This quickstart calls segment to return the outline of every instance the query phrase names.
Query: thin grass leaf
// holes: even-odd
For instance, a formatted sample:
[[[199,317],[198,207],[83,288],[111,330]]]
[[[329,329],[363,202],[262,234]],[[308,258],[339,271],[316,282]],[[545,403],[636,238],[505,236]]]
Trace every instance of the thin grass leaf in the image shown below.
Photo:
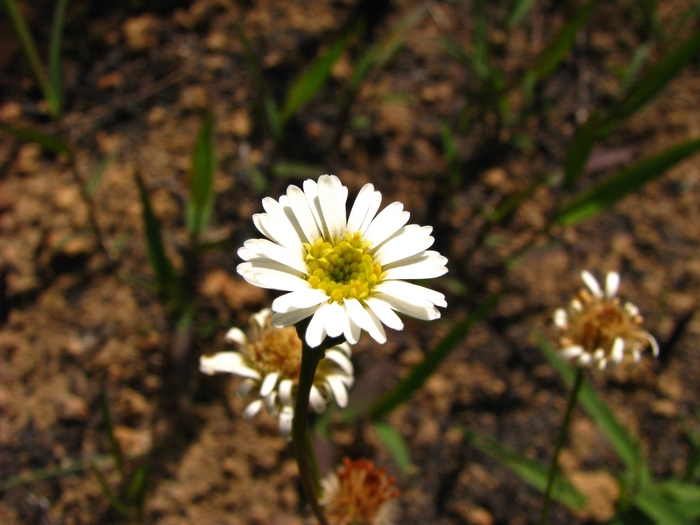
[[[7,11],[9,20],[27,58],[35,77],[46,100],[50,100],[51,96],[50,89],[44,66],[41,60],[34,40],[29,30],[16,0],[2,0]]]
[[[478,78],[483,81],[488,81],[491,76],[491,69],[489,63],[488,32],[486,17],[485,0],[477,0],[475,6],[474,25],[473,52],[471,56],[471,60],[473,69]]]
[[[35,143],[39,144],[43,150],[57,154],[65,154],[72,163],[74,155],[72,148],[67,143],[56,137],[45,134],[33,128],[23,127],[14,127],[0,122],[0,132],[6,133],[24,142]]]
[[[93,471],[101,486],[103,493],[107,498],[114,509],[125,518],[132,518],[133,514],[126,504],[124,504],[110,487],[104,475],[99,470],[93,469]]]
[[[640,448],[638,440],[628,433],[624,427],[620,424],[613,413],[597,394],[590,385],[584,382],[579,393],[579,402],[602,431],[628,470],[636,476],[641,482],[650,479],[648,466]],[[538,343],[540,349],[550,363],[557,371],[569,388],[573,385],[576,373],[574,369],[565,363],[556,353],[549,343],[543,338],[538,336]]]
[[[410,13],[403,19],[390,31],[386,37],[372,46],[358,61],[348,85],[349,90],[353,91],[357,90],[372,69],[384,67],[395,54],[405,43],[406,34],[412,28],[424,17],[426,10],[424,7],[419,7]]]
[[[413,393],[419,389],[450,353],[464,338],[475,324],[480,320],[498,303],[499,295],[494,295],[484,302],[465,319],[453,328],[450,333],[441,340],[433,351],[404,378],[390,390],[379,398],[371,407],[368,413],[370,420],[379,421],[400,405],[409,400]]]
[[[634,506],[640,510],[658,524],[663,525],[696,525],[697,521],[691,517],[686,515],[682,512],[681,508],[673,504],[662,492],[658,486],[651,485],[644,488],[637,496],[634,501]]]
[[[454,135],[450,126],[447,122],[443,122],[441,126],[441,133],[443,152],[446,163],[448,167],[449,177],[449,182],[452,187],[457,187],[461,181],[461,162],[457,150]]]
[[[696,518],[700,517],[700,485],[693,483],[687,483],[674,479],[670,479],[659,483],[656,486],[665,496],[673,501],[676,508],[680,510],[682,514],[690,518]]]
[[[626,196],[638,190],[645,184],[659,177],[679,162],[689,157],[700,150],[700,138],[680,144],[652,157],[646,159],[607,178],[576,197],[554,217],[553,222],[563,225],[572,225],[590,217],[611,206]]]
[[[121,475],[124,475],[124,460],[122,451],[114,432],[114,428],[108,403],[106,391],[102,388],[99,395],[99,402],[101,414],[110,445],[110,451],[116,466]]]
[[[155,280],[159,291],[167,301],[176,304],[178,299],[176,274],[171,262],[167,256],[162,238],[160,224],[155,214],[151,205],[149,195],[144,183],[138,171],[135,176],[139,190],[142,206],[142,210],[147,243],[148,254],[154,274]]]
[[[206,228],[212,212],[214,197],[214,182],[217,165],[217,159],[213,140],[214,130],[214,117],[212,112],[208,111],[203,120],[197,136],[193,152],[191,168],[188,180],[189,192],[187,206],[187,226],[193,238],[198,238]]]
[[[49,96],[48,100],[52,115],[57,116],[62,113],[64,99],[62,73],[61,51],[63,34],[65,22],[65,16],[68,0],[58,0],[55,8],[50,40],[48,58],[48,76]]]
[[[265,113],[270,130],[275,140],[281,140],[283,133],[283,124],[277,104],[274,98],[271,94],[265,94],[263,102]]]
[[[547,175],[540,175],[526,187],[520,191],[508,197],[493,211],[486,215],[487,220],[493,223],[500,223],[517,210],[517,208],[543,184],[547,181],[548,177]]]
[[[5,479],[0,481],[0,492],[31,483],[62,476],[94,468],[106,468],[114,466],[114,457],[110,454],[104,454],[87,458],[71,460],[67,461],[60,465],[37,469],[27,473]]]
[[[618,104],[606,126],[601,129],[602,136],[606,136],[619,122],[626,119],[653,99],[667,84],[671,80],[700,52],[700,31],[697,31],[650,69],[630,91],[628,95]]]
[[[507,22],[508,28],[513,29],[518,26],[531,11],[534,5],[534,0],[516,0],[513,4],[513,6]]]
[[[640,45],[635,52],[630,62],[620,76],[620,81],[621,85],[625,91],[629,91],[634,84],[642,67],[648,58],[651,47],[651,43],[645,43],[647,44]]]
[[[85,189],[85,194],[91,198],[93,197],[105,172],[118,156],[119,152],[119,148],[114,148],[108,155],[104,157],[95,172],[91,175],[87,181]]]
[[[565,24],[553,39],[540,54],[532,66],[527,72],[525,76],[525,84],[533,86],[549,76],[565,58],[572,48],[578,33],[581,29],[588,21],[594,12],[598,4],[598,0],[590,0]]]
[[[565,162],[565,174],[563,182],[563,187],[568,190],[572,189],[579,178],[584,174],[593,146],[599,135],[598,131],[600,126],[601,116],[599,112],[594,112],[589,117],[583,126],[578,129],[567,151]]]
[[[549,471],[547,466],[534,461],[506,448],[494,441],[469,431],[465,430],[464,434],[467,441],[470,445],[500,462],[512,470],[523,480],[542,492],[546,490]],[[582,509],[586,502],[586,498],[565,478],[559,473],[554,481],[551,498],[573,509]]]
[[[299,179],[316,178],[323,171],[322,167],[300,163],[278,163],[271,168],[274,176],[281,179]]]
[[[330,77],[332,69],[335,64],[340,58],[346,49],[351,33],[348,32],[331,45],[328,51],[314,62],[311,67],[298,78],[289,90],[284,106],[280,115],[280,119],[282,123],[286,122],[300,107],[311,99],[322,89]]]
[[[414,465],[412,464],[408,447],[403,437],[394,426],[384,421],[375,421],[373,425],[378,436],[384,445],[394,458],[402,472],[405,474],[411,474],[415,469]]]
[[[135,506],[140,510],[143,506],[145,499],[148,483],[149,474],[148,469],[144,464],[134,469],[126,494],[126,501]]]

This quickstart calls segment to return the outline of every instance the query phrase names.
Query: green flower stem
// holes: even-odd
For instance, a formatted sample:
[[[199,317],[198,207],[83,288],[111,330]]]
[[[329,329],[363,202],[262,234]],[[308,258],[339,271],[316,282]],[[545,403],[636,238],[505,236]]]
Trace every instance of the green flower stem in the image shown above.
[[[539,525],[545,525],[552,497],[552,492],[558,468],[558,458],[567,436],[572,416],[583,381],[584,377],[584,369],[578,368],[572,390],[568,402],[563,422],[558,435],[555,452],[550,465],[549,473],[545,493],[545,497],[541,515]]]
[[[310,348],[304,338],[305,326],[296,326],[297,330],[303,345],[301,367],[294,411],[294,416],[292,424],[292,436],[295,455],[297,460],[301,484],[314,514],[321,525],[329,525],[318,501],[318,491],[320,480],[312,444],[307,431],[309,396],[318,364],[324,356],[327,349],[342,342],[340,338],[326,339],[322,345],[316,348]]]

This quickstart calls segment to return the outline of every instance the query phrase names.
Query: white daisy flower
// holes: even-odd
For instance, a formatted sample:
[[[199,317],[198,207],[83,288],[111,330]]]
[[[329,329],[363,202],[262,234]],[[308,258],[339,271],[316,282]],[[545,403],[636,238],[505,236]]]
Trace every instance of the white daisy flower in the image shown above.
[[[554,323],[561,330],[560,343],[561,347],[560,356],[575,361],[578,365],[590,367],[595,366],[602,370],[608,365],[616,365],[622,362],[626,355],[631,355],[635,363],[641,360],[641,352],[649,345],[655,358],[659,356],[659,347],[655,337],[641,329],[643,320],[636,306],[628,302],[623,306],[617,296],[620,278],[617,272],[608,272],[604,290],[590,272],[582,271],[581,276],[588,289],[581,290],[571,302],[567,310],[559,309],[554,312]]]
[[[371,461],[364,459],[352,460],[345,458],[343,464],[321,481],[322,489],[322,496],[319,501],[324,508],[324,512],[330,525],[393,525],[397,523],[399,510],[396,499],[401,492],[394,485],[395,478],[387,475],[383,467],[376,469]]]
[[[289,326],[311,317],[305,336],[309,347],[318,347],[326,337],[344,336],[348,343],[357,344],[362,330],[367,331],[379,344],[387,341],[383,324],[399,331],[404,326],[395,311],[426,321],[441,317],[436,306],[447,307],[443,294],[403,280],[434,278],[445,274],[447,259],[435,251],[427,250],[434,242],[429,226],[407,225],[409,214],[398,201],[391,204],[378,213],[382,195],[370,183],[361,188],[350,213],[346,218],[347,189],[335,175],[322,175],[318,181],[306,180],[302,189],[291,185],[278,201],[268,197],[262,200],[265,212],[253,216],[254,225],[267,238],[247,240],[237,254],[245,261],[236,269],[249,283],[265,288],[289,292],[274,300],[272,325],[279,327]]]
[[[244,417],[248,419],[254,417],[264,406],[271,415],[278,415],[281,435],[290,437],[301,363],[302,345],[294,327],[274,328],[270,323],[272,312],[269,308],[251,316],[251,327],[247,337],[239,328],[231,328],[226,335],[226,340],[237,346],[237,351],[221,352],[209,357],[203,355],[200,359],[200,370],[209,375],[219,372],[227,372],[245,378],[237,391],[244,396],[251,394],[258,397],[245,408]],[[332,399],[342,408],[348,403],[348,390],[354,382],[353,366],[350,360],[351,350],[347,342],[326,350],[325,356],[318,364],[310,394],[309,403],[312,410],[321,414]]]

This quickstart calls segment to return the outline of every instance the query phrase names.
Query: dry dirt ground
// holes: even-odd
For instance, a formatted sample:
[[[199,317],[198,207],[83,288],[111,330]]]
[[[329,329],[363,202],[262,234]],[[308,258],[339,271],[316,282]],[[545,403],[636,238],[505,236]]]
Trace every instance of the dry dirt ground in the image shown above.
[[[145,522],[161,525],[303,524],[305,514],[291,449],[267,415],[245,422],[235,378],[201,378],[195,363],[199,355],[224,349],[223,333],[269,302],[275,295],[246,285],[236,273],[236,247],[255,234],[251,219],[264,195],[279,196],[291,181],[273,177],[263,194],[249,177],[254,164],[267,174],[278,161],[316,165],[320,173],[337,173],[353,194],[368,181],[384,194],[384,203],[401,200],[415,223],[434,225],[437,249],[449,258],[450,273],[434,285],[447,296],[449,306],[438,323],[410,322],[380,347],[366,337],[353,349],[359,385],[351,393],[351,403],[367,403],[367,393],[383,391],[418,362],[457,323],[495,291],[504,293],[498,307],[479,323],[410,402],[389,417],[409,445],[414,472],[404,475],[367,423],[345,424],[334,414],[329,442],[319,443],[321,469],[333,468],[343,455],[370,458],[397,476],[403,524],[535,524],[542,497],[507,469],[465,443],[460,428],[475,430],[536,459],[549,459],[567,397],[564,386],[537,349],[536,333],[552,337],[550,315],[580,287],[579,270],[622,272],[622,295],[638,305],[661,345],[662,357],[594,381],[620,418],[640,436],[656,476],[681,475],[690,455],[685,431],[695,427],[700,371],[698,298],[700,284],[700,158],[691,159],[607,212],[577,227],[555,230],[548,240],[533,235],[556,204],[557,189],[545,185],[507,222],[483,235],[483,213],[542,173],[558,174],[576,121],[619,94],[614,72],[629,61],[643,38],[635,2],[602,3],[568,59],[538,93],[537,112],[519,125],[530,147],[513,148],[508,131],[494,129],[494,115],[487,112],[456,145],[465,162],[462,182],[450,188],[439,136],[442,121],[454,126],[475,85],[474,76],[438,44],[440,36],[468,49],[474,29],[471,2],[294,2],[217,0],[99,3],[76,0],[69,4],[64,51],[67,109],[58,130],[49,122],[36,85],[5,20],[0,20],[0,120],[58,133],[77,146],[77,175],[65,159],[0,135],[0,480],[110,451],[99,403],[100,389],[106,392],[116,433],[131,466],[149,461],[151,474],[145,507]],[[171,320],[157,299],[147,256],[135,172],[144,177],[170,254],[179,265],[187,236],[184,220],[187,174],[196,133],[207,106],[217,118],[215,141],[220,162],[216,180],[216,210],[206,239],[220,245],[206,253],[197,280],[196,320],[190,337],[175,337]],[[700,65],[696,59],[656,100],[602,144],[593,156],[599,167],[629,161],[700,135]],[[93,471],[82,470],[0,492],[1,524],[126,524],[110,506]],[[275,145],[258,112],[260,94],[237,33],[241,28],[261,62],[264,79],[279,101],[292,80],[358,17],[367,20],[366,41],[355,41],[334,69],[330,84],[290,122],[283,143]],[[579,410],[561,462],[583,491],[592,493],[593,509],[576,516],[555,504],[551,524],[589,523],[609,517],[616,490],[611,475],[622,467],[598,428]],[[559,28],[570,10],[540,1],[531,17],[510,35],[494,30],[488,36],[507,77],[520,72]],[[359,92],[336,145],[343,88],[359,56],[416,9],[428,9],[407,35],[406,44],[386,67],[371,74]],[[30,24],[44,50],[54,2],[24,2]],[[116,147],[119,153],[98,184],[92,209],[82,197],[82,187],[102,158]],[[659,26],[668,29],[691,2],[667,1],[658,5]],[[500,263],[528,243],[537,247],[506,272]],[[91,230],[93,216],[115,264],[110,264]],[[505,2],[488,3],[490,21],[503,20]],[[676,38],[652,45],[652,59],[666,51]],[[120,480],[114,468],[103,468],[108,483],[117,488]],[[599,178],[602,172],[590,169],[581,187]]]

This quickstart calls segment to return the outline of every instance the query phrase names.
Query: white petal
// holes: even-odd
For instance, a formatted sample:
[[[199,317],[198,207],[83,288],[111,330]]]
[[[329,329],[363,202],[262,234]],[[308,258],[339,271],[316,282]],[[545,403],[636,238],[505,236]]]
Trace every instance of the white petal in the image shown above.
[[[237,272],[249,283],[260,287],[285,291],[293,291],[307,289],[311,287],[307,281],[303,279],[293,271],[282,265],[276,266],[273,262],[269,262],[262,260],[241,263],[237,267]],[[284,268],[290,271],[283,271]]]
[[[237,352],[222,352],[210,357],[204,356],[200,357],[200,369],[203,373],[211,375],[216,372],[225,372],[234,374],[242,377],[246,377],[254,379],[261,379],[260,373],[246,365],[244,356]]]
[[[378,317],[374,314],[372,310],[367,310],[368,313],[373,322],[373,326],[368,332],[373,339],[380,344],[384,344],[386,341],[386,334],[382,323]]]
[[[363,236],[363,238],[372,242],[376,248],[384,241],[394,234],[407,223],[410,217],[409,213],[403,210],[403,205],[399,202],[394,202],[389,205],[380,212],[371,222]]]
[[[240,346],[244,346],[247,342],[247,338],[244,332],[237,327],[233,327],[226,333],[225,337],[225,341],[227,342],[236,344]]]
[[[309,270],[307,265],[301,257],[284,247],[267,239],[250,239],[244,243],[244,248],[254,252],[258,252],[264,257],[272,260],[297,271],[303,274],[308,274]]]
[[[293,399],[292,395],[294,383],[291,379],[284,379],[280,382],[278,390],[280,401],[283,406],[289,406],[293,405]]]
[[[346,206],[342,184],[336,176],[330,175],[322,175],[318,181],[318,197],[324,220],[331,240],[336,241],[344,237],[346,228]]]
[[[574,346],[568,347],[561,350],[560,353],[561,357],[565,359],[571,359],[576,358],[582,355],[584,351],[583,347],[576,345]]]
[[[353,345],[358,343],[361,336],[362,328],[348,315],[345,320],[345,325],[343,331],[344,336],[346,340],[349,344]]]
[[[272,391],[263,398],[266,408],[269,413],[274,416],[278,413],[277,400],[277,391]]]
[[[291,225],[286,219],[283,223],[277,220],[270,215],[264,214],[253,214],[253,221],[258,230],[271,240],[276,242],[281,245],[286,247],[300,256],[303,254],[303,247],[300,239],[297,233]]]
[[[345,320],[348,318],[344,308],[339,304],[335,302],[331,302],[321,306],[327,311],[324,312],[325,326],[325,331],[329,337],[337,337],[341,335],[345,327]]]
[[[244,397],[250,393],[253,388],[259,386],[259,380],[255,380],[248,378],[242,381],[237,390],[238,394]]]
[[[393,263],[389,265],[382,265],[382,268],[385,273],[384,280],[410,279],[426,279],[438,277],[447,273],[447,258],[440,255],[436,252],[432,251],[426,251],[414,256]]]
[[[271,372],[265,377],[261,386],[260,391],[260,396],[264,397],[268,396],[273,390],[277,384],[280,375],[279,372]]]
[[[615,272],[609,272],[606,277],[606,281],[605,296],[608,298],[612,298],[616,296],[619,287],[620,279],[619,273]]]
[[[359,192],[350,213],[347,224],[347,230],[353,233],[357,231],[364,233],[363,226],[366,228],[374,217],[378,209],[381,202],[381,193],[374,190],[373,184],[366,184]]]
[[[434,243],[434,239],[430,234],[432,231],[432,227],[428,226],[421,227],[417,225],[409,225],[404,227],[377,249],[374,253],[374,257],[377,262],[383,266],[415,255],[426,250]]]
[[[651,334],[647,333],[646,332],[646,337],[651,345],[652,351],[654,357],[658,357],[660,353],[660,348],[657,341]]]
[[[325,307],[330,306],[326,303],[316,310],[307,328],[305,338],[308,345],[312,348],[318,347],[325,338],[327,334],[325,327],[326,322],[325,317],[327,310]]]
[[[327,402],[322,395],[318,388],[314,385],[312,385],[310,393],[309,402],[314,412],[318,413],[322,413],[326,408]]]
[[[330,387],[334,397],[337,404],[340,408],[344,408],[347,404],[348,400],[348,393],[345,384],[341,381],[336,378],[331,376],[326,379],[327,382]]]
[[[294,414],[294,411],[292,407],[284,407],[280,413],[279,418],[279,427],[281,435],[289,440],[291,433]]]
[[[306,238],[306,242],[313,244],[321,235],[320,231],[317,224],[304,193],[301,189],[296,186],[290,185],[287,190],[287,196],[289,200],[290,206],[293,211]]]
[[[272,309],[278,313],[286,313],[295,310],[307,309],[328,300],[328,297],[324,291],[318,289],[311,288],[303,290],[295,291],[281,296],[274,300],[272,304]]]
[[[618,363],[622,362],[624,355],[624,349],[625,345],[623,339],[618,336],[614,341],[612,346],[611,353],[611,358],[614,362]]]
[[[338,350],[342,352],[349,358],[350,358],[352,354],[352,350],[350,345],[346,343],[342,343],[332,348]]]
[[[398,316],[387,303],[375,297],[371,297],[365,301],[367,305],[380,320],[385,325],[395,330],[401,330],[404,328],[404,324]]]
[[[318,186],[316,181],[308,179],[303,182],[303,191],[308,204],[318,228],[322,236],[328,236],[328,232],[323,219],[318,197]]]
[[[425,287],[402,281],[384,281],[375,286],[373,290],[379,292],[390,295],[407,302],[413,302],[420,305],[425,300],[437,306],[446,307],[447,305],[443,294]]]
[[[578,357],[578,361],[579,365],[585,366],[589,366],[591,364],[592,360],[592,356],[588,353],[583,353]]]
[[[292,210],[287,196],[283,195],[278,202],[268,197],[262,200],[263,207],[269,216],[274,219],[283,230],[287,232],[285,237],[280,244],[291,247],[296,254],[299,247],[304,239],[304,234],[298,220]]]
[[[568,326],[568,315],[565,310],[560,308],[554,312],[554,324],[558,327],[565,330]]]
[[[633,304],[629,302],[627,302],[624,306],[625,309],[628,313],[630,316],[635,317],[640,314],[638,307],[637,307]]]
[[[592,274],[585,270],[581,272],[581,277],[593,296],[600,298],[603,298],[603,293],[598,282]]]
[[[337,347],[332,347],[334,348],[328,350],[325,355],[325,358],[330,360],[334,363],[338,365],[345,373],[349,375],[353,375],[354,369],[351,360],[341,351],[336,350]]]
[[[373,297],[386,303],[393,309],[397,311],[418,319],[427,320],[434,320],[440,318],[440,312],[428,301],[412,301],[408,302],[391,295],[380,293],[376,293]]]
[[[257,399],[249,404],[245,409],[242,416],[246,419],[250,419],[256,415],[260,410],[263,406],[264,403],[262,399]]]
[[[351,298],[349,299],[345,299],[344,303],[346,308],[347,314],[359,327],[367,331],[372,327],[372,321],[362,304],[356,299]]]
[[[272,317],[271,323],[273,327],[280,328],[297,324],[300,321],[314,314],[318,308],[316,305],[311,307],[297,310],[292,310],[286,313],[275,313]]]

